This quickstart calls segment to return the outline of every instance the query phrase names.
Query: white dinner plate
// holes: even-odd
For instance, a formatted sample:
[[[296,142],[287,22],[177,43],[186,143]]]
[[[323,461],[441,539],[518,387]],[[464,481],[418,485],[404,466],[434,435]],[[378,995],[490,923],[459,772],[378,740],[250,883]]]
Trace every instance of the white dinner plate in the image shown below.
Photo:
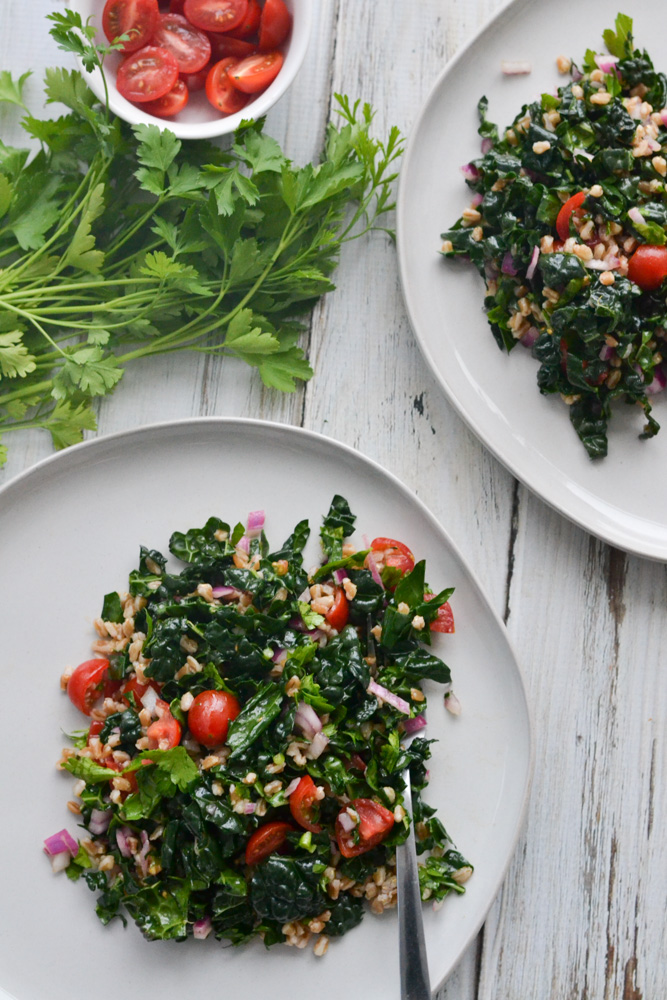
[[[212,513],[235,523],[252,510],[266,508],[266,535],[278,546],[302,517],[309,516],[313,530],[305,565],[318,563],[318,525],[336,491],[347,497],[357,518],[357,540],[365,534],[400,537],[419,555],[427,554],[427,579],[436,590],[452,584],[456,634],[436,637],[436,650],[451,667],[463,714],[456,719],[444,710],[442,689],[430,684],[428,736],[436,738],[427,800],[435,804],[453,840],[476,867],[464,896],[449,897],[439,912],[425,906],[426,937],[433,985],[442,982],[477,932],[499,888],[521,829],[531,771],[530,718],[520,672],[504,628],[451,540],[427,509],[395,478],[353,450],[315,434],[277,424],[216,418],[164,424],[94,440],[45,460],[0,490],[0,607],[2,615],[3,722],[0,727],[3,803],[0,839],[0,995],[22,1000],[85,1000],[110,991],[124,1000],[230,997],[285,999],[307,992],[321,1000],[338,1000],[343,995],[379,1000],[399,998],[396,912],[377,917],[368,911],[360,927],[331,945],[325,958],[279,945],[268,951],[260,944],[226,949],[213,940],[147,944],[134,925],[102,927],[94,913],[94,896],[84,885],[53,874],[41,847],[44,838],[65,826],[76,836],[75,818],[65,809],[74,779],[55,769],[66,732],[81,726],[81,717],[58,688],[61,670],[91,656],[92,620],[99,614],[104,593],[124,587],[142,544],[166,552],[171,532],[201,525]]]
[[[401,172],[397,224],[400,271],[408,313],[424,356],[459,414],[479,438],[512,473],[558,511],[608,543],[646,557],[667,561],[667,392],[655,398],[654,417],[666,426],[653,440],[637,440],[643,422],[637,407],[615,406],[609,430],[609,454],[604,460],[590,460],[570,423],[566,407],[558,396],[541,396],[536,384],[537,362],[519,344],[510,356],[497,348],[483,310],[484,286],[475,268],[460,261],[447,261],[439,255],[440,234],[451,227],[471,199],[459,167],[480,155],[476,105],[482,94],[489,98],[489,118],[503,128],[511,122],[522,106],[564,82],[554,63],[561,52],[581,63],[586,47],[603,52],[602,29],[612,26],[619,7],[634,17],[636,45],[647,48],[658,69],[667,70],[667,33],[654,30],[664,17],[664,0],[636,0],[624,6],[566,0],[513,0],[449,64],[437,80],[412,131]],[[501,61],[528,60],[532,65],[531,75],[510,77],[501,74]]]

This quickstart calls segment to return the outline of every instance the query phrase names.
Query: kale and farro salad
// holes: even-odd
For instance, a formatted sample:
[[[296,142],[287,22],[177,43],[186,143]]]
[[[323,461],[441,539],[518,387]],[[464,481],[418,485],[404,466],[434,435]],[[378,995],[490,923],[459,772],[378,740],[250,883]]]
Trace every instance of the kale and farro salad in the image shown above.
[[[400,540],[379,536],[360,550],[348,540],[356,523],[346,499],[336,494],[320,528],[324,564],[305,572],[302,555],[311,529],[303,519],[280,548],[271,552],[264,532],[265,512],[256,511],[235,528],[213,516],[202,527],[172,534],[168,549],[186,567],[172,573],[160,551],[141,548],[139,567],[130,574],[128,591],[107,593],[96,626],[95,658],[65,672],[60,683],[76,707],[90,718],[90,727],[72,735],[58,765],[77,779],[69,808],[85,831],[78,842],[65,829],[44,841],[53,866],[97,892],[97,914],[103,923],[129,914],[148,940],[215,937],[239,944],[259,935],[267,946],[281,942],[303,948],[314,938],[314,953],[324,955],[330,938],[342,935],[362,921],[365,900],[376,914],[397,903],[395,852],[414,821],[418,852],[427,856],[420,868],[421,895],[438,907],[449,892],[462,893],[473,867],[453,846],[434,809],[422,800],[431,741],[415,734],[426,725],[424,678],[445,685],[445,704],[454,715],[460,711],[447,665],[429,649],[432,632],[454,632],[449,588],[434,595],[425,580],[425,567]],[[413,816],[402,807],[405,768],[411,768]],[[400,744],[406,733],[414,736],[409,746]]]
[[[442,255],[466,257],[477,267],[486,284],[485,309],[498,346],[508,352],[521,342],[540,363],[536,379],[542,394],[559,394],[568,406],[572,424],[591,459],[607,455],[607,428],[615,399],[637,406],[642,410],[642,438],[654,437],[660,427],[651,412],[651,398],[666,386],[667,310],[664,281],[667,269],[667,77],[655,69],[647,52],[634,48],[631,18],[619,13],[614,28],[603,32],[608,54],[587,50],[581,68],[564,55],[557,57],[558,70],[571,81],[523,108],[503,134],[487,119],[488,101],[484,96],[479,103],[483,155],[462,168],[474,197],[452,229],[442,234]]]

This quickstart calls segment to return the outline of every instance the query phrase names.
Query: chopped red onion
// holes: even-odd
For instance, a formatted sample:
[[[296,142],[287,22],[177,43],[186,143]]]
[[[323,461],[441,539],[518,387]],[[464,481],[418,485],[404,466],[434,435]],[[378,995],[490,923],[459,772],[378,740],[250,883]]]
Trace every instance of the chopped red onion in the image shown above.
[[[157,714],[157,703],[160,699],[158,694],[150,684],[139,700],[146,711],[153,717]]]
[[[345,832],[351,832],[355,826],[354,822],[347,812],[344,810],[339,813],[337,818],[337,822],[340,826]]]
[[[313,737],[310,745],[306,751],[305,756],[312,760],[319,758],[326,748],[329,743],[329,738],[321,731],[316,733]]]
[[[309,636],[314,641],[318,641],[324,637],[325,637],[325,633],[320,629],[309,629],[304,623],[302,619],[293,618],[289,621],[289,625],[297,631],[301,632]]]
[[[344,580],[347,578],[347,573],[345,569],[342,568],[334,570],[333,575],[334,578],[339,585],[342,585]]]
[[[233,587],[225,586],[212,587],[212,596],[218,600],[231,600],[240,598],[243,594],[243,592]]]
[[[307,738],[312,740],[316,733],[320,732],[322,728],[321,720],[311,705],[301,701],[297,709],[295,717],[295,723],[302,731]]]
[[[244,803],[244,813],[247,815],[251,815],[255,812],[256,808],[256,803],[248,801]]]
[[[654,395],[664,390],[667,384],[667,377],[664,370],[661,368],[656,368],[654,371],[654,376],[652,381],[645,389],[645,393],[648,395]]]
[[[507,251],[504,256],[502,261],[501,268],[502,273],[515,277],[518,272],[512,255],[510,251]]]
[[[537,265],[540,253],[540,248],[536,245],[533,249],[531,259],[526,273],[526,277],[529,281],[533,278]]]
[[[460,169],[466,179],[474,182],[478,180],[480,175],[478,170],[472,163],[468,163],[463,165]]]
[[[261,510],[249,513],[247,523],[246,534],[248,538],[256,538],[260,536],[264,526],[265,520],[265,512]]]
[[[249,554],[250,548],[250,539],[244,534],[239,541],[236,546],[237,550],[241,550],[247,554]]]
[[[51,865],[53,873],[57,873],[67,868],[72,860],[72,856],[68,850],[51,855],[50,858]]]
[[[573,66],[571,72],[572,81],[576,82],[580,81],[583,77],[583,75],[577,67]]]
[[[383,701],[395,708],[399,711],[409,716],[411,711],[410,706],[406,701],[385,687],[377,683],[375,680],[371,679],[367,689],[368,692],[374,694]]]
[[[44,850],[48,855],[53,856],[66,851],[73,857],[78,853],[78,843],[65,828],[57,833],[47,838],[44,842]]]
[[[284,793],[287,798],[294,792],[300,783],[301,779],[297,777],[292,780],[286,788]]]
[[[202,940],[206,939],[212,931],[212,922],[210,916],[207,916],[193,923],[193,936],[195,939]]]
[[[534,326],[530,326],[520,339],[520,343],[527,348],[531,348],[536,342],[540,335],[539,330]]]
[[[89,831],[96,836],[103,834],[108,828],[112,815],[112,810],[101,811],[103,810],[93,809],[91,812],[91,817],[88,826]]]
[[[629,219],[634,223],[638,225],[646,225],[646,221],[638,207],[635,206],[629,209],[627,214]]]
[[[515,61],[501,61],[501,70],[503,74],[511,76],[516,75],[524,75],[532,73],[532,65],[530,62],[523,60],[517,60]]]
[[[461,713],[461,704],[456,695],[452,691],[445,696],[445,708],[453,715],[458,717]]]
[[[372,576],[374,582],[384,590],[384,585],[376,563],[375,558],[370,548],[366,558],[367,564]]]
[[[412,718],[406,719],[403,724],[406,734],[410,735],[426,727],[427,723],[424,713]]]
[[[471,206],[475,208],[481,204],[483,200],[483,195],[478,192],[472,196],[471,201]]]
[[[284,663],[287,658],[287,650],[282,648],[275,649],[272,659],[273,663],[279,664]]]
[[[661,119],[662,119],[662,124],[667,125],[667,108],[663,108],[660,112]]]
[[[614,355],[614,348],[606,344],[600,349],[599,356],[600,360],[607,361],[611,359]]]
[[[132,852],[127,839],[131,836],[131,830],[127,827],[116,828],[116,841],[121,854],[124,858],[128,858],[132,856]]]
[[[310,588],[307,586],[304,590],[299,596],[297,600],[302,603],[308,602],[309,604],[311,597],[310,592]]]
[[[481,147],[481,151],[484,156],[493,149],[493,141],[488,137],[482,138]]]
[[[618,60],[616,57],[606,54],[596,54],[594,58],[599,69],[604,73],[608,74],[614,71]]]

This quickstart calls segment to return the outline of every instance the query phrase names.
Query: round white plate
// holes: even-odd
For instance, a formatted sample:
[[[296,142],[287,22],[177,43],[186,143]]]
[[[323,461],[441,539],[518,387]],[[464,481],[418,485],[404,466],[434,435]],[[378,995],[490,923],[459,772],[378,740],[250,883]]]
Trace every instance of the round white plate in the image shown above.
[[[464,713],[457,719],[446,713],[441,695],[432,685],[427,736],[436,737],[428,795],[458,846],[477,868],[464,896],[448,898],[439,912],[424,908],[430,969],[434,986],[445,978],[477,931],[500,886],[521,828],[531,769],[529,714],[520,673],[505,631],[452,542],[425,507],[395,478],[351,449],[314,434],[276,424],[214,418],[159,425],[88,442],[48,459],[11,482],[0,493],[0,604],[3,620],[3,723],[0,730],[4,811],[0,831],[0,988],[18,1000],[86,1000],[112,983],[113,993],[126,999],[237,996],[289,1000],[302,985],[317,983],[317,1000],[340,1000],[341,990],[367,1000],[388,1000],[399,995],[396,912],[377,918],[369,911],[359,929],[331,945],[324,959],[280,945],[268,951],[259,943],[234,950],[214,942],[147,943],[134,926],[101,925],[94,913],[94,896],[85,886],[54,875],[42,850],[42,839],[65,826],[76,836],[75,818],[65,809],[74,780],[54,768],[65,741],[61,732],[81,727],[81,718],[58,688],[62,668],[91,656],[92,626],[105,592],[124,587],[142,544],[165,551],[171,532],[203,524],[212,513],[235,523],[253,509],[267,509],[266,534],[277,546],[304,515],[310,518],[312,533],[305,565],[317,564],[319,522],[336,491],[347,497],[357,518],[357,539],[365,534],[400,537],[418,554],[427,554],[427,578],[433,587],[455,586],[456,635],[438,636],[436,649],[450,665]]]
[[[619,7],[566,0],[546,4],[537,0],[514,0],[450,63],[435,83],[412,132],[401,173],[397,225],[400,268],[405,299],[411,322],[425,357],[455,408],[480,439],[511,472],[554,508],[595,535],[624,550],[667,562],[667,426],[654,440],[638,441],[642,423],[637,407],[616,406],[610,424],[608,457],[591,462],[570,423],[567,409],[559,397],[541,397],[536,384],[537,362],[519,344],[510,356],[497,348],[483,311],[484,286],[473,266],[440,257],[440,234],[454,223],[471,199],[459,167],[480,154],[476,105],[482,94],[489,98],[489,118],[505,128],[524,104],[563,83],[554,62],[561,52],[580,62],[587,47],[603,51],[602,30],[612,26]],[[634,19],[636,45],[648,49],[658,69],[667,70],[667,35],[654,29],[664,13],[662,0],[633,0],[627,9]],[[501,74],[501,60],[529,60],[533,71],[529,76],[507,77]],[[655,397],[654,416],[667,425],[667,395]]]

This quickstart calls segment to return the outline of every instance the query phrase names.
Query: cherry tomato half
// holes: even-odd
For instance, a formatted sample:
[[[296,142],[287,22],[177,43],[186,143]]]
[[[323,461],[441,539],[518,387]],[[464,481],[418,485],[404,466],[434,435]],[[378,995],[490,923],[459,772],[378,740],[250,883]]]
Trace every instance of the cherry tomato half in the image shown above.
[[[246,57],[228,70],[228,75],[234,87],[246,94],[253,94],[265,89],[277,76],[283,64],[283,54],[277,51],[260,53]]]
[[[177,62],[179,73],[195,73],[203,68],[208,62],[211,56],[211,44],[207,35],[190,24],[184,16],[170,13],[161,15],[153,35],[152,44],[163,48],[172,53]]]
[[[244,20],[247,14],[248,0],[185,0],[184,13],[189,22],[196,27],[206,31],[225,32],[237,28]]]
[[[415,565],[414,556],[410,549],[401,542],[391,538],[381,537],[377,537],[371,543],[371,550],[374,552],[382,552],[384,564],[398,569],[405,573],[411,572]]]
[[[291,25],[291,18],[288,10],[283,0],[265,0],[260,23],[259,48],[264,52],[275,49],[283,43],[289,33]]]
[[[289,797],[289,804],[292,815],[298,824],[313,833],[321,833],[322,826],[314,820],[317,814],[317,789],[311,775],[305,775],[300,780],[296,788]]]
[[[227,71],[237,64],[238,60],[233,57],[227,57],[213,65],[209,72],[206,82],[206,95],[213,107],[225,114],[232,114],[241,110],[247,102],[248,98],[233,86]]]
[[[178,64],[171,52],[156,46],[147,46],[125,59],[119,68],[116,83],[119,93],[128,100],[137,103],[152,101],[164,96],[174,87],[178,78]]]
[[[102,15],[102,24],[105,35],[110,42],[121,35],[128,34],[131,38],[123,44],[122,51],[129,54],[136,51],[144,46],[149,42],[158,21],[159,11],[157,0],[107,0]]]
[[[208,36],[211,44],[213,61],[218,61],[224,58],[231,57],[238,59],[242,59],[257,52],[257,45],[250,42],[232,37],[228,34],[218,34],[210,33]]]
[[[349,613],[349,606],[348,601],[342,588],[336,588],[335,593],[334,602],[332,606],[325,616],[326,620],[330,626],[340,632],[344,628],[348,621]]]
[[[230,722],[238,716],[241,710],[240,704],[234,696],[224,691],[209,690],[202,692],[196,696],[188,712],[188,726],[193,737],[200,743],[207,747],[217,746],[225,742]]]
[[[170,0],[169,9],[169,13],[176,14],[184,15],[184,10],[185,0]]]
[[[351,858],[367,852],[377,845],[386,837],[393,827],[395,821],[393,813],[380,804],[370,799],[361,798],[352,800],[350,804],[359,816],[359,824],[350,831],[346,831],[340,821],[341,812],[336,820],[336,837],[340,853],[346,858]]]
[[[126,696],[133,694],[137,705],[150,686],[156,693],[160,694],[160,686],[158,682],[152,679],[145,684],[140,683],[136,676],[123,683],[120,692],[122,699],[127,705],[132,706],[132,701]]]
[[[172,716],[169,706],[165,701],[159,700],[155,703],[159,718],[148,727],[146,735],[149,741],[149,749],[165,750],[174,748],[180,743],[181,733],[180,723]]]
[[[73,704],[84,714],[90,715],[92,707],[100,693],[102,684],[109,666],[109,661],[105,659],[90,659],[77,666],[69,679],[67,689],[68,695]]]
[[[293,830],[290,823],[278,821],[273,821],[263,825],[254,832],[250,838],[246,847],[245,858],[246,865],[254,865],[263,860],[283,845],[289,832]]]
[[[208,65],[196,73],[192,74],[183,74],[179,76],[187,88],[189,93],[199,92],[205,88],[206,81],[210,67]]]
[[[586,197],[586,192],[580,191],[569,198],[562,206],[558,214],[556,221],[556,227],[559,237],[564,241],[568,239],[570,235],[570,219],[573,212],[580,207]]]
[[[242,22],[234,29],[230,33],[231,36],[238,39],[245,39],[256,33],[259,27],[262,13],[262,8],[257,0],[249,0],[248,5],[247,12]]]
[[[159,117],[172,117],[184,109],[188,102],[189,98],[189,91],[185,82],[179,77],[172,89],[164,96],[153,101],[142,103],[142,109],[147,113]]]
[[[434,632],[451,633],[455,633],[454,619],[452,610],[449,602],[446,602],[439,607],[437,617],[430,625],[430,630]],[[424,601],[430,601],[437,595],[431,594],[424,594]]]
[[[639,246],[630,258],[628,268],[628,276],[630,280],[646,291],[656,290],[667,276],[667,246],[647,245]]]

